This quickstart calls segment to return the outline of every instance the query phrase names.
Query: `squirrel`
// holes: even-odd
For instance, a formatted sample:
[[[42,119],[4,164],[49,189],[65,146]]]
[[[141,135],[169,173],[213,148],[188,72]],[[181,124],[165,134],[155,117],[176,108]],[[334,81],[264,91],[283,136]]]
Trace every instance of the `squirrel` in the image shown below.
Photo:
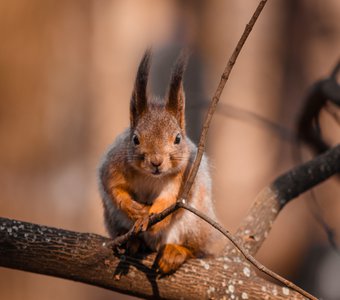
[[[118,136],[105,155],[99,169],[99,181],[100,191],[104,208],[104,219],[109,235],[113,238],[125,233],[135,224],[152,214],[159,213],[176,202],[180,192],[183,179],[187,174],[190,163],[194,160],[197,148],[191,140],[186,136],[185,125],[185,97],[183,87],[183,75],[186,63],[186,55],[181,54],[178,59],[173,70],[166,99],[162,100],[149,96],[147,89],[148,76],[150,68],[151,50],[147,50],[144,55],[139,65],[130,104],[130,127]],[[134,254],[138,251],[142,243],[149,249],[157,252],[155,263],[159,272],[165,274],[174,273],[188,258],[214,256],[218,250],[218,233],[209,225],[188,211],[180,209],[140,234],[139,238],[129,242],[126,249]],[[189,204],[212,218],[216,220],[211,193],[211,177],[209,171],[207,158],[203,156],[197,175],[187,200]]]

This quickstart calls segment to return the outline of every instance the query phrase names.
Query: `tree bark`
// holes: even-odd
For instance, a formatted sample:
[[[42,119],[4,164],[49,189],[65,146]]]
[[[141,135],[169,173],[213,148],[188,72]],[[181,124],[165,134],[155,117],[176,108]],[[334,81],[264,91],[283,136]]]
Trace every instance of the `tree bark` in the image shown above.
[[[0,265],[6,267],[69,279],[148,299],[228,299],[233,295],[242,299],[304,299],[301,295],[286,288],[267,281],[259,277],[252,266],[237,254],[234,249],[229,255],[213,259],[192,259],[187,262],[173,275],[160,278],[153,269],[154,253],[143,257],[132,257],[114,254],[112,250],[106,246],[110,239],[94,234],[73,232],[19,221],[0,218]]]

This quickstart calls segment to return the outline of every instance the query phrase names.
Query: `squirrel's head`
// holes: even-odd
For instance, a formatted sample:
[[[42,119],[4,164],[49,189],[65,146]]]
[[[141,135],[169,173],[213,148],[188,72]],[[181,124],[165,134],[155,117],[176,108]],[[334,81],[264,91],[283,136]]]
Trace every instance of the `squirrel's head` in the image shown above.
[[[149,98],[147,91],[147,84],[150,65],[150,50],[147,50],[139,66],[130,105],[130,145],[129,163],[136,169],[148,175],[156,177],[161,177],[179,172],[186,164],[189,157],[189,153],[185,130],[185,99],[182,80],[186,62],[186,55],[184,51],[177,61],[173,70],[167,95],[165,100]]]

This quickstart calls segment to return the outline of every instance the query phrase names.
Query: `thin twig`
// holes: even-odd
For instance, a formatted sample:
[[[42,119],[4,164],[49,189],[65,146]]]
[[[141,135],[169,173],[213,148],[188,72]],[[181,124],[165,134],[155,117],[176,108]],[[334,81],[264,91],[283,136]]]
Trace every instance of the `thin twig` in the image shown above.
[[[163,212],[149,216],[148,227],[149,228],[163,219],[170,214],[174,212],[178,209],[178,204],[181,199],[187,199],[196,176],[205,149],[205,145],[208,131],[212,117],[215,111],[221,95],[227,81],[239,54],[252,29],[255,24],[267,1],[268,0],[261,0],[245,29],[234,50],[225,68],[218,86],[210,104],[203,126],[198,146],[197,153],[188,177],[184,179],[184,187],[177,200],[177,203],[166,209]],[[112,247],[121,245],[128,241],[132,237],[138,235],[143,228],[138,228],[132,227],[127,233],[114,239],[110,244]]]
[[[295,291],[308,298],[308,299],[317,300],[317,298],[307,292],[290,281],[282,277],[269,269],[263,265],[258,261],[243,248],[229,231],[225,229],[219,224],[213,220],[209,217],[199,211],[186,203],[187,202],[182,200],[179,204],[179,207],[187,210],[191,212],[212,226],[219,231],[232,242],[232,243],[239,251],[245,258],[247,260],[254,266],[259,270],[264,273]]]
[[[205,119],[197,149],[196,157],[191,169],[190,173],[185,183],[182,194],[180,198],[187,199],[199,168],[204,151],[207,138],[207,134],[210,126],[211,120],[215,111],[221,95],[235,63],[242,49],[244,44],[253,28],[267,1],[268,0],[261,0],[256,9],[249,22],[246,26],[244,31],[235,48],[227,64],[221,77],[220,82],[212,99],[207,113]]]
[[[141,231],[142,230],[142,226],[138,227],[137,229],[134,225],[128,232],[116,238],[108,243],[108,247],[109,246],[113,248],[118,247],[122,245],[128,241],[131,238],[138,235]],[[155,224],[159,222],[169,215],[174,212],[179,208],[178,204],[178,200],[176,203],[167,208],[161,212],[157,214],[153,214],[149,216],[147,222],[148,222],[146,230],[148,229]]]

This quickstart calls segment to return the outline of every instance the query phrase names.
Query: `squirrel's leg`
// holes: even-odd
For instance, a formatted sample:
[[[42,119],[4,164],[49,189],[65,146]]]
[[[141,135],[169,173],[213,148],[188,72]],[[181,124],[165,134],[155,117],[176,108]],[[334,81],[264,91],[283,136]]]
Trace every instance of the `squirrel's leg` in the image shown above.
[[[120,210],[125,213],[127,217],[135,227],[142,227],[142,230],[146,230],[144,228],[148,224],[144,221],[148,221],[148,213],[150,206],[140,203],[134,200],[130,195],[128,191],[122,187],[113,187],[110,192],[111,200],[116,206]],[[139,250],[141,243],[140,239],[134,238],[128,241],[125,247],[129,254],[132,255],[136,254]],[[108,225],[110,234],[117,231],[116,224],[117,222],[119,225],[119,220],[116,219],[119,218],[119,215],[110,215],[105,213],[106,222]],[[121,234],[125,233],[129,228],[125,228],[125,230],[119,233],[114,235],[114,237]],[[116,218],[114,221],[109,218]],[[124,219],[120,221],[123,223]]]
[[[193,255],[191,251],[187,248],[183,246],[175,244],[165,244],[160,250],[156,258],[156,263],[158,267],[158,271],[164,274],[167,274],[175,272],[187,259],[193,257]]]

